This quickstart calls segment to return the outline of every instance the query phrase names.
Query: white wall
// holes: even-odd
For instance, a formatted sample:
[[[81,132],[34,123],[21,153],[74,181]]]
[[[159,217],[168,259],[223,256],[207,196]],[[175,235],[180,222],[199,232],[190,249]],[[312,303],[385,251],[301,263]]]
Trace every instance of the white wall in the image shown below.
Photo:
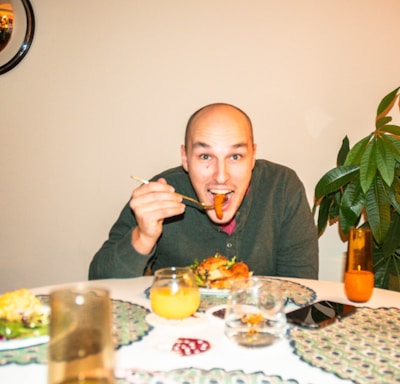
[[[165,168],[179,163],[179,150],[186,121],[190,114],[202,105],[217,101],[231,102],[246,110],[253,119],[260,156],[293,167],[304,181],[311,205],[314,186],[322,174],[335,165],[336,155],[344,135],[348,134],[352,144],[373,130],[376,106],[384,95],[399,85],[400,53],[398,47],[400,2],[396,0],[252,0],[159,1],[151,0],[72,0],[66,1],[32,0],[37,22],[33,44],[25,59],[13,70],[0,77],[0,291],[25,286],[30,287],[86,279],[89,261],[106,238],[111,226],[136,185],[129,177],[132,173],[147,178]],[[321,279],[336,280],[341,278],[342,253],[345,249],[334,226],[320,239]]]

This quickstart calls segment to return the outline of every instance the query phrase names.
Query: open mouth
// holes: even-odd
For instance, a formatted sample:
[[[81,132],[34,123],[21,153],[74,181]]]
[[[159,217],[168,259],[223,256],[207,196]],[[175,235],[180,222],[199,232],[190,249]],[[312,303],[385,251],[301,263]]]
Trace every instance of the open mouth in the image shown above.
[[[234,192],[231,190],[221,190],[209,189],[208,191],[211,196],[210,196],[212,201],[215,202],[216,200],[217,195],[224,195],[224,197],[223,204],[224,204],[232,198]],[[219,201],[221,201],[220,199]]]

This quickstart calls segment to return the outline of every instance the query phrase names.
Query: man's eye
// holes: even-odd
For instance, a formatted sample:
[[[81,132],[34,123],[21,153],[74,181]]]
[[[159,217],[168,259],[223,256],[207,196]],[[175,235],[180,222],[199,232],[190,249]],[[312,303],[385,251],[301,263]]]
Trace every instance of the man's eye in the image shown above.
[[[206,160],[210,159],[210,156],[206,154],[202,154],[201,156],[200,154],[200,158],[204,160]]]
[[[234,160],[238,160],[242,158],[242,155],[236,154],[234,155],[232,155],[232,159]]]

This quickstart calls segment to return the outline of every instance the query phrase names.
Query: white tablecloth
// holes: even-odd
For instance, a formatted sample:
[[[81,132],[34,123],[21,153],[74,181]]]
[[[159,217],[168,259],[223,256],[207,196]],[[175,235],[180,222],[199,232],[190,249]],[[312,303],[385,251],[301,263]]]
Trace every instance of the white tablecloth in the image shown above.
[[[153,371],[169,371],[174,369],[192,367],[207,370],[217,368],[229,371],[241,370],[247,373],[262,372],[269,375],[277,375],[287,380],[291,379],[298,383],[333,384],[337,383],[344,384],[352,381],[343,380],[332,374],[310,365],[301,360],[293,351],[288,339],[282,340],[271,346],[263,348],[247,349],[236,345],[226,338],[223,331],[223,320],[206,316],[206,320],[195,326],[185,327],[156,327],[140,340],[129,345],[119,348],[116,352],[116,361],[117,369],[136,368]],[[139,304],[146,308],[150,308],[149,303],[144,291],[151,283],[152,277],[143,277],[132,279],[116,279],[92,281],[84,283],[90,285],[108,288],[112,298]],[[8,364],[0,367],[0,383],[37,384],[45,384],[47,380],[47,366],[43,364],[30,364],[26,365]],[[351,303],[344,297],[343,283],[298,279],[286,279],[313,289],[317,295],[316,300],[331,300],[346,303]],[[177,339],[182,337],[203,339],[211,342],[211,348],[207,352],[191,356],[181,356],[171,351],[171,347]],[[395,307],[400,308],[400,293],[378,289],[375,289],[372,297],[369,302],[359,305],[373,308],[384,307]],[[57,287],[51,286],[31,290],[36,294],[47,294]]]

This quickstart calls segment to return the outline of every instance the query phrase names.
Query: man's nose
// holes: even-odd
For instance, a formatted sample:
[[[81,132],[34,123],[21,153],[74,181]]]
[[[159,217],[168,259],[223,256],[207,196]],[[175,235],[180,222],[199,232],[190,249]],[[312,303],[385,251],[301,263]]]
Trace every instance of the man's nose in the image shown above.
[[[223,162],[222,160],[217,162],[216,170],[215,171],[216,175],[215,176],[216,180],[219,184],[223,184],[224,183],[228,180],[229,176],[229,170],[227,165],[224,160]]]

